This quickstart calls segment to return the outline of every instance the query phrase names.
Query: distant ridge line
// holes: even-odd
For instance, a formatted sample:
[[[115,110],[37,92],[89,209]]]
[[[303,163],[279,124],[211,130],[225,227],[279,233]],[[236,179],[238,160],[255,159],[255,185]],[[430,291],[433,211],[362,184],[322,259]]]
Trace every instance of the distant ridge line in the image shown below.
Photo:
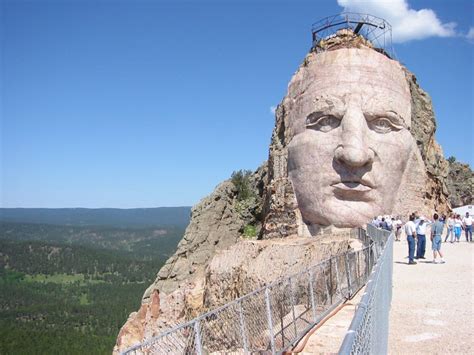
[[[190,219],[191,207],[187,206],[180,207],[130,208],[132,209],[110,208],[0,208],[0,222],[31,223],[38,223],[58,225],[89,226],[141,227],[162,226],[176,226],[184,228],[188,225]]]

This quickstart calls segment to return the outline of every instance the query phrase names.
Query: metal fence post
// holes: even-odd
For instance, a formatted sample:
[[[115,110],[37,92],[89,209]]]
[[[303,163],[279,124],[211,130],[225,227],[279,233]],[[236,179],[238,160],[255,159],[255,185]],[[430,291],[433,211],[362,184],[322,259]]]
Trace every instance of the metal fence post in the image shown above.
[[[347,276],[348,288],[348,297],[349,299],[352,295],[352,287],[350,271],[350,267],[347,255],[347,253],[344,254],[344,255],[346,271]]]
[[[323,270],[324,279],[324,283],[326,294],[326,302],[331,302],[332,305],[331,299],[332,300],[331,294],[328,287],[328,282],[326,274],[326,270]]]
[[[360,284],[360,279],[362,275],[361,276],[360,265],[360,255],[361,251],[360,250],[356,252],[357,257],[356,266],[356,278],[357,286],[356,284],[357,290],[360,287],[361,283]]]
[[[338,259],[337,255],[335,258],[336,283],[336,292],[337,290],[342,298],[343,296],[341,288],[341,284],[339,276]]]
[[[196,347],[196,351],[197,355],[202,355],[202,350],[201,335],[200,324],[200,320],[196,320],[194,324],[195,340]]]
[[[371,271],[371,256],[372,246],[370,245],[367,250],[368,254],[368,269],[367,269],[368,271],[367,276],[368,274],[367,278],[369,278]]]
[[[270,296],[268,288],[265,288],[265,298],[266,304],[267,318],[269,330],[269,334],[272,352],[273,355],[275,355],[276,352],[275,347],[275,343],[273,331],[273,324],[271,312]]]
[[[317,317],[317,315],[315,301],[315,297],[313,287],[313,279],[314,275],[313,274],[313,270],[311,269],[309,273],[309,281],[310,291],[310,295],[312,310],[313,318],[316,323]]]
[[[292,309],[293,324],[294,326],[295,336],[299,335],[298,334],[296,324],[295,308],[294,291],[293,284],[291,276],[289,279],[290,291],[290,298]]]
[[[329,259],[329,279],[330,283],[329,288],[330,288],[329,292],[330,298],[330,304],[334,303],[333,302],[333,296],[332,291],[333,287],[332,272],[332,263],[333,257]]]
[[[243,344],[244,352],[247,353],[248,353],[248,341],[246,332],[245,321],[243,312],[242,301],[240,301],[238,302],[239,308],[240,328],[241,329]]]

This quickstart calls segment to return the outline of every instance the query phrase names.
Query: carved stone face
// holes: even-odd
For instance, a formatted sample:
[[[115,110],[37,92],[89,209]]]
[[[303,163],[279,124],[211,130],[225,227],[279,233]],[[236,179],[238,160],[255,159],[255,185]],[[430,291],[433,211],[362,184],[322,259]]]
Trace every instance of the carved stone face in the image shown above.
[[[290,138],[288,149],[288,173],[294,188],[299,208],[306,224],[315,225],[334,225],[338,227],[350,227],[363,225],[376,215],[391,213],[407,164],[408,159],[415,145],[408,128],[411,123],[411,98],[408,85],[400,65],[374,50],[350,48],[326,52],[312,56],[306,65],[295,76],[290,85],[285,107]]]

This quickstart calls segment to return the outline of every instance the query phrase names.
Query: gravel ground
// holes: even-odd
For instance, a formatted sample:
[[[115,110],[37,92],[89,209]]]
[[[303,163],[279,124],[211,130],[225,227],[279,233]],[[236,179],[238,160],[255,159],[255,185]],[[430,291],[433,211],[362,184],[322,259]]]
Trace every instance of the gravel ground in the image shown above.
[[[392,305],[390,314],[389,353],[395,354],[474,354],[474,298],[473,294],[474,284],[473,272],[474,262],[474,243],[461,242],[457,243],[443,243],[441,249],[446,259],[446,264],[432,264],[432,258],[431,243],[428,239],[427,244],[426,260],[418,260],[418,265],[407,265],[408,248],[406,241],[396,242],[394,246],[393,291]]]

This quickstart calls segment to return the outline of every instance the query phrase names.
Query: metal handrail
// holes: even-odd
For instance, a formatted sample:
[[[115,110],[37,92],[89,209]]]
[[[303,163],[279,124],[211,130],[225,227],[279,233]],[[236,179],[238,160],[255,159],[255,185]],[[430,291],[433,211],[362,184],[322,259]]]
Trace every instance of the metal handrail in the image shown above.
[[[358,306],[342,344],[339,350],[339,354],[343,355],[350,354],[387,354],[389,313],[392,296],[393,250],[393,233],[390,233],[388,240],[383,247],[383,251],[378,260],[367,283],[366,289]],[[386,232],[379,230],[379,233]]]
[[[358,251],[351,251],[328,258],[297,273],[276,280],[222,306],[201,315],[192,320],[176,326],[158,335],[125,350],[122,354],[141,353],[145,352],[192,353],[199,354],[218,351],[242,351],[246,353],[258,351],[269,351],[273,354],[281,352],[295,344],[313,327],[317,324],[334,308],[354,295],[365,283],[377,257],[382,250],[378,245],[383,243],[384,236],[369,227],[369,245]],[[357,236],[361,239],[366,238],[365,230],[360,229]]]

